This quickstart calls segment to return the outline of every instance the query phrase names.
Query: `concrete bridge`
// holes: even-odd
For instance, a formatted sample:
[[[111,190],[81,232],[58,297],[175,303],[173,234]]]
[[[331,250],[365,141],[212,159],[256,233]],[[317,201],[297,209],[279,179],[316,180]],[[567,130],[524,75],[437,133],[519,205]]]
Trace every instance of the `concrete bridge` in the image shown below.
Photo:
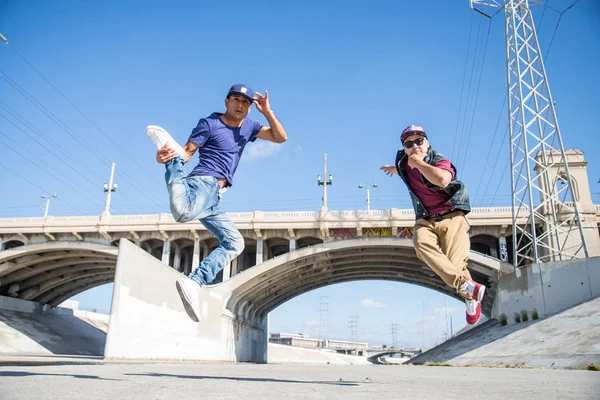
[[[125,238],[185,275],[219,244],[199,222],[177,224],[169,214],[150,215],[123,215],[0,219],[0,294],[38,302],[54,307],[73,295],[113,280],[119,239]],[[249,212],[228,214],[240,230],[247,244],[244,252],[218,275],[217,282],[226,281],[233,276],[273,258],[318,244],[368,238],[373,239],[394,238],[401,242],[410,242],[414,220],[414,210],[390,209],[369,211],[359,210],[309,212]],[[479,260],[484,255],[489,257],[488,266],[498,264],[493,258],[511,264],[512,242],[510,227],[512,215],[510,207],[473,208],[468,218],[471,225],[472,259]],[[446,290],[438,279],[425,276],[409,278],[406,272],[395,276],[380,273],[386,265],[394,266],[393,259],[400,250],[387,251],[365,246],[362,266],[372,262],[380,270],[369,277],[363,275],[362,279],[394,279]],[[484,261],[469,265],[475,276],[488,284],[493,291],[494,277]],[[403,264],[403,268],[410,266],[428,271],[414,256],[414,250],[405,250],[414,259]],[[343,258],[321,261],[349,269]],[[600,205],[595,205],[595,226],[600,220]],[[380,257],[365,258],[367,253],[380,251]],[[357,251],[358,247],[347,247],[346,254]]]
[[[125,238],[185,275],[219,244],[199,222],[177,224],[169,214],[153,215],[129,215],[0,219],[0,294],[39,302],[54,307],[70,296],[113,280],[119,239]],[[245,240],[246,248],[243,253],[218,275],[217,281],[226,281],[233,276],[273,258],[318,244],[363,239],[396,239],[400,243],[411,243],[414,214],[413,210],[390,209],[369,211],[360,210],[315,212],[250,212],[229,214],[240,230]],[[498,258],[510,263],[512,239],[509,234],[512,214],[509,207],[475,208],[470,215],[472,249],[482,255],[473,255],[474,259],[483,259],[482,254],[491,257],[487,263],[496,266]],[[380,271],[370,275],[372,279],[393,279],[407,281],[406,271],[398,276],[380,273],[385,265],[394,266],[394,258],[403,247],[388,251],[370,246],[363,248],[362,265],[374,263]],[[412,249],[402,251],[411,255],[403,265],[405,269],[410,266],[424,269],[424,275],[410,282],[443,288],[442,283],[426,273],[427,269],[415,257]],[[478,277],[489,283],[494,282],[483,261],[471,267]],[[338,254],[332,254],[332,259],[320,261],[352,270]],[[359,248],[348,243],[345,253],[357,252]],[[368,257],[368,252],[375,253],[381,250],[379,257]]]
[[[405,282],[422,286],[459,298],[457,294],[416,257],[412,243],[413,210],[388,209],[375,211],[257,212],[229,214],[245,238],[246,249],[219,277],[221,283],[202,289],[202,320],[198,324],[187,318],[173,284],[219,244],[198,222],[177,224],[169,214],[80,217],[0,219],[0,295],[29,300],[54,307],[75,294],[108,282],[115,282],[105,356],[109,358],[188,359],[266,362],[268,313],[293,297],[326,285],[357,280],[376,279]],[[482,307],[484,314],[493,316],[501,277],[513,271],[509,257],[512,238],[508,234],[512,216],[511,207],[475,208],[469,216],[473,249],[468,266],[475,279],[487,285],[488,293]],[[596,206],[592,215],[596,238],[600,207]],[[514,296],[505,290],[501,302],[508,305]],[[596,290],[590,282],[590,296]]]

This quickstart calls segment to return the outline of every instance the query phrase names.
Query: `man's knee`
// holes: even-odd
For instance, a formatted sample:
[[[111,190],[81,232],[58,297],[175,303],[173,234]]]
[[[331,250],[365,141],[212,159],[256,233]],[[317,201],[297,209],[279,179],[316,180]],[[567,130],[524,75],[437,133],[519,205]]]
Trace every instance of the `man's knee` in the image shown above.
[[[175,204],[171,204],[171,212],[173,217],[175,221],[179,223],[183,223],[188,222],[194,219],[190,214],[186,207],[179,206]]]
[[[230,250],[235,252],[236,253],[236,257],[240,255],[243,251],[245,247],[245,242],[243,237],[239,233],[230,239]]]

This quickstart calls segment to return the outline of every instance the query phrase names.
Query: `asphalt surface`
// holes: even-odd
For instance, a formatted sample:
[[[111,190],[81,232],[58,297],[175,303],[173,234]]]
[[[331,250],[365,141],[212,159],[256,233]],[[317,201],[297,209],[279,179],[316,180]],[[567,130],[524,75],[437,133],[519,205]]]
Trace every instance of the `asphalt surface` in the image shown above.
[[[120,364],[100,363],[96,364],[61,365],[0,365],[0,400],[27,399],[255,399],[328,399],[334,398],[353,399],[481,399],[600,399],[600,372],[567,370],[413,366],[272,364]]]

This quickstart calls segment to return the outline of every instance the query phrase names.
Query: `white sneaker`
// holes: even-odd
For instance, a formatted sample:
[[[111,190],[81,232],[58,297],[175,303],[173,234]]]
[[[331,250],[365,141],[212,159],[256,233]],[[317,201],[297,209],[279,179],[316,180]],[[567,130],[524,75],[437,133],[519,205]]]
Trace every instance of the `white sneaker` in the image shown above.
[[[150,125],[145,128],[146,136],[150,137],[159,150],[167,143],[169,144],[169,148],[175,150],[176,154],[183,158],[184,158],[184,152],[183,148],[179,145],[167,131],[159,126]]]
[[[186,277],[176,280],[176,286],[177,290],[181,298],[186,312],[191,319],[198,323],[201,315],[200,308],[200,285],[194,281]]]

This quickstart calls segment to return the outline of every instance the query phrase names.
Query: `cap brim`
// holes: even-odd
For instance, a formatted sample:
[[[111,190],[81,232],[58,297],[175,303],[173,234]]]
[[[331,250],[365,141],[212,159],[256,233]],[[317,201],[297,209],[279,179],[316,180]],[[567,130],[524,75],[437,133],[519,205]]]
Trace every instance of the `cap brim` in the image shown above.
[[[233,94],[234,95],[239,95],[247,99],[251,102],[253,102],[254,99],[248,95],[248,94],[237,91],[230,91],[228,94],[228,96]]]
[[[415,135],[419,135],[424,137],[427,138],[427,136],[425,132],[421,131],[409,131],[411,132],[407,132],[401,135],[401,142],[403,142],[410,136]]]

